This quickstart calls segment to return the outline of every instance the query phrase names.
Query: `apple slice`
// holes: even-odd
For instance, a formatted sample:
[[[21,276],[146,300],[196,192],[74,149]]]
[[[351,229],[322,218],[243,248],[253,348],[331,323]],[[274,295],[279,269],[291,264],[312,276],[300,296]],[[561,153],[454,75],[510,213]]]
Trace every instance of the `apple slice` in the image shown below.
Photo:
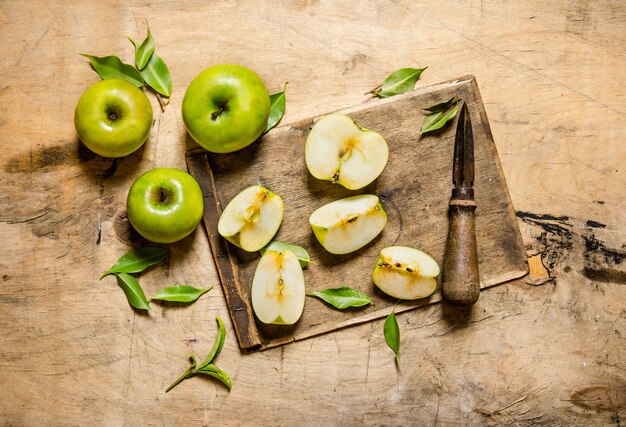
[[[220,217],[218,224],[218,230],[219,234],[243,250],[250,252],[258,251],[270,242],[280,226],[282,221],[284,208],[282,198],[276,194],[259,185],[255,185],[245,189],[234,197],[228,204]]]
[[[395,298],[410,300],[424,298],[433,294],[437,287],[437,277],[440,273],[440,269],[437,263],[431,256],[417,249],[401,246],[392,246],[382,249],[372,276],[375,285],[387,294]]]
[[[385,227],[387,220],[386,214],[376,195],[364,194],[334,201],[319,208],[310,216],[310,225],[316,237],[322,246],[329,252],[335,254],[344,254],[352,252],[364,246],[374,239]]]
[[[290,325],[296,323],[302,315],[305,301],[305,287],[304,276],[298,258],[290,251],[279,252],[269,249],[260,259],[255,272],[251,288],[251,299],[254,312],[258,319],[265,324],[275,324]]]
[[[349,189],[354,190],[362,188],[374,181],[382,172],[388,160],[388,146],[384,138],[376,132],[360,127],[348,116],[337,114],[332,114],[323,117],[313,126],[307,138],[305,149],[305,160],[309,171],[316,178],[323,180],[329,180],[334,183],[338,183]]]

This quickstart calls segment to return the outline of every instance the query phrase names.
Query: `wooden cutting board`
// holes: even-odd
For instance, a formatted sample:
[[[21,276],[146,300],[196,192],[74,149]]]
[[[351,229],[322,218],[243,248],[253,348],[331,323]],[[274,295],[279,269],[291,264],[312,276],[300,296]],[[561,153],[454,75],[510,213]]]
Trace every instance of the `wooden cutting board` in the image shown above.
[[[381,133],[389,144],[389,162],[377,180],[362,190],[354,191],[311,177],[304,160],[305,141],[316,117],[277,128],[247,148],[231,154],[211,154],[204,151],[189,151],[187,158],[189,171],[200,182],[205,198],[204,224],[241,349],[247,352],[276,346],[388,315],[398,300],[385,295],[374,286],[371,277],[380,249],[390,245],[403,245],[418,248],[430,254],[442,266],[448,227],[448,203],[450,195],[455,123],[449,123],[440,133],[420,136],[420,127],[424,117],[422,109],[458,95],[467,103],[472,120],[475,142],[475,158],[476,228],[482,289],[520,277],[527,273],[526,257],[513,208],[477,84],[472,75],[420,89],[404,95],[372,102],[340,112],[350,116],[361,126]],[[316,291],[332,287],[348,286],[362,290],[376,303],[360,309],[336,310],[315,298],[307,297],[303,315],[295,326],[266,326],[255,320],[249,297],[249,290],[260,255],[247,253],[226,242],[217,232],[217,224],[222,208],[241,190],[253,184],[260,184],[283,197],[285,206],[284,219],[275,239],[305,247],[314,262],[304,272],[307,291]],[[341,256],[330,254],[317,242],[308,224],[310,213],[330,201],[362,193],[377,193],[388,216],[388,222],[383,232],[372,242],[357,252]],[[398,303],[396,313],[442,301],[438,290],[433,296],[422,300]]]

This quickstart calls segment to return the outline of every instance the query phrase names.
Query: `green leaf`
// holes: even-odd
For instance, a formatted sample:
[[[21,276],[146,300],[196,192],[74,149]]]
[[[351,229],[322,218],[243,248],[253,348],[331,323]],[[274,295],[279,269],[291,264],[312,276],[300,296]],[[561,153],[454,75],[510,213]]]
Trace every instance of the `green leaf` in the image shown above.
[[[145,310],[150,310],[149,303],[137,279],[129,274],[125,273],[115,273],[118,280],[118,284],[124,292],[130,305],[138,309]]]
[[[302,268],[306,268],[311,261],[308,253],[303,247],[299,246],[278,241],[272,241],[258,252],[263,255],[269,250],[278,252],[291,251],[298,259]]]
[[[150,58],[146,66],[140,72],[146,84],[160,94],[166,97],[171,97],[173,85],[171,75],[167,66],[163,60],[154,52]]]
[[[224,324],[221,318],[217,317],[216,319],[218,324],[218,333],[217,337],[212,349],[205,359],[203,363],[198,367],[201,368],[210,364],[219,354],[223,348],[225,340],[226,333]]]
[[[432,113],[441,112],[447,110],[450,106],[458,101],[458,96],[455,95],[446,101],[443,102],[426,108],[424,109]]]
[[[366,295],[358,290],[347,287],[341,287],[339,288],[331,288],[318,292],[310,292],[306,294],[308,296],[317,297],[329,304],[338,309],[345,309],[349,307],[361,307],[372,303],[372,300]]]
[[[138,70],[143,70],[148,63],[149,60],[153,54],[155,49],[155,43],[148,25],[147,35],[143,42],[138,47],[135,41],[129,38],[131,42],[135,47],[135,58],[136,66]]]
[[[204,362],[200,365],[196,367],[196,359],[194,354],[190,354],[190,359],[191,367],[181,376],[176,380],[166,389],[166,393],[173,389],[177,385],[185,379],[197,374],[210,376],[219,380],[228,387],[229,391],[232,386],[232,382],[228,374],[212,363],[212,362],[219,354],[223,348],[225,337],[225,329],[223,321],[218,316],[217,320],[219,329],[218,330],[218,335],[211,351],[207,356]]]
[[[424,68],[403,68],[396,71],[388,76],[380,87],[371,91],[374,95],[380,98],[384,98],[393,96],[407,92],[413,89],[417,81],[420,77],[423,71],[429,67]]]
[[[446,110],[437,112],[433,112],[425,116],[421,129],[422,134],[429,132],[435,131],[440,129],[455,117],[458,109],[458,105],[459,101],[457,99],[454,105],[451,109]]]
[[[287,81],[284,85],[283,91],[281,92],[270,95],[270,112],[267,124],[263,134],[267,133],[270,130],[278,124],[283,117],[286,105],[286,87],[288,83]]]
[[[400,336],[400,332],[398,324],[396,320],[395,313],[395,306],[394,309],[388,316],[385,321],[384,326],[384,334],[385,340],[388,346],[394,351],[396,359],[399,363]]]
[[[194,373],[199,374],[207,375],[215,378],[219,380],[228,387],[229,391],[232,387],[232,382],[228,374],[213,364],[210,364],[194,370]]]
[[[110,79],[122,79],[138,87],[144,86],[144,81],[141,75],[137,69],[131,65],[123,63],[117,56],[98,57],[86,54],[80,54],[83,56],[88,58],[92,67],[103,80]]]
[[[149,299],[154,300],[178,302],[192,302],[196,300],[205,293],[211,290],[212,286],[205,289],[198,289],[192,286],[184,285],[176,285],[178,286],[167,287],[160,290]]]
[[[101,276],[100,280],[108,275],[118,273],[138,273],[143,271],[147,268],[161,261],[169,254],[169,250],[159,247],[148,246],[133,250],[125,254],[116,261],[116,263]]]

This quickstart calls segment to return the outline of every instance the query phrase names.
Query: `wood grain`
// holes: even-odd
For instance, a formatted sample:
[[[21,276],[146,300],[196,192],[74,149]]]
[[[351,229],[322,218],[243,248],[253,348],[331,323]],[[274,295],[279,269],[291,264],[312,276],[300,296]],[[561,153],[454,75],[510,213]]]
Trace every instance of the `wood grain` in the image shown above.
[[[151,425],[158,426],[249,425],[606,426],[624,425],[626,401],[625,269],[626,177],[625,85],[626,4],[603,0],[487,2],[380,1],[366,2],[313,0],[273,1],[65,1],[0,1],[0,236],[0,424],[18,426]],[[239,63],[255,70],[274,94],[288,81],[285,125],[358,104],[360,109],[378,101],[362,94],[380,84],[388,74],[401,67],[428,67],[416,85],[418,89],[470,73],[476,76],[527,253],[532,257],[532,276],[485,290],[471,312],[452,312],[441,303],[397,315],[402,338],[399,368],[384,340],[382,318],[251,355],[242,356],[204,230],[170,246],[171,257],[138,278],[147,295],[173,283],[215,288],[192,305],[156,305],[148,316],[133,312],[113,278],[97,279],[125,251],[144,244],[129,227],[124,214],[127,190],[138,175],[154,167],[186,168],[185,153],[196,146],[187,136],[179,112],[186,87],[203,68],[219,63]],[[152,94],[154,121],[149,140],[139,152],[115,162],[89,153],[78,141],[71,119],[79,96],[99,79],[79,53],[118,56],[132,63],[133,49],[126,37],[144,38],[148,20],[158,51],[172,72],[174,87],[171,102],[162,113]],[[217,315],[226,320],[226,346],[215,362],[233,378],[232,392],[206,378],[190,378],[166,395],[163,390],[187,368],[190,351],[203,358],[214,343]]]
[[[475,80],[471,75],[425,88],[407,95],[345,110],[358,125],[379,132],[388,142],[390,159],[384,171],[374,183],[357,192],[311,177],[304,161],[304,148],[309,129],[318,118],[307,119],[277,130],[244,150],[225,155],[202,152],[190,155],[190,172],[201,182],[209,207],[204,222],[211,243],[220,236],[217,231],[218,213],[238,193],[249,186],[259,183],[282,197],[285,204],[283,223],[274,239],[305,247],[313,262],[305,272],[307,291],[319,291],[331,287],[349,286],[372,296],[374,303],[360,310],[334,311],[320,301],[307,299],[302,319],[291,327],[272,327],[254,322],[254,317],[240,314],[253,312],[248,298],[249,290],[259,257],[240,250],[231,244],[225,250],[224,242],[212,244],[216,249],[213,256],[227,295],[241,295],[245,299],[227,300],[242,349],[247,351],[279,345],[388,315],[398,301],[383,294],[372,284],[371,275],[381,249],[395,244],[416,247],[429,253],[442,266],[448,228],[448,203],[450,195],[455,127],[452,123],[439,133],[420,136],[419,129],[424,118],[423,109],[457,95],[466,102],[474,122],[476,175],[475,186],[479,208],[476,220],[483,288],[501,283],[502,278],[515,279],[527,273],[526,257],[513,208]],[[338,256],[330,254],[317,242],[308,225],[308,218],[315,209],[334,200],[362,193],[377,194],[388,216],[387,226],[374,241],[353,254]],[[399,313],[442,300],[438,293],[423,300],[400,302],[395,310]],[[249,335],[257,331],[258,339],[250,341]]]

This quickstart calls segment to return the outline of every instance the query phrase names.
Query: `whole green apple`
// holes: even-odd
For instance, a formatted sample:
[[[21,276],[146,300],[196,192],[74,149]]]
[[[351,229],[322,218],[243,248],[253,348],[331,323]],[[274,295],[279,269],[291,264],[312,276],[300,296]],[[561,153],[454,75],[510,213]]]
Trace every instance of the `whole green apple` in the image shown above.
[[[90,150],[102,156],[114,158],[126,156],[141,147],[148,137],[152,125],[153,113],[152,106],[144,93],[133,85],[125,81],[117,79],[109,79],[97,82],[86,90],[79,100],[75,110],[74,124],[80,139]]]
[[[178,169],[168,168],[156,168],[143,174],[132,184],[127,197],[127,212],[130,222],[137,232],[145,238],[156,243],[170,243],[175,242],[189,235],[198,225],[203,215],[204,208],[202,191],[196,180],[189,174]]]
[[[222,64],[207,68],[192,81],[185,94],[182,105],[182,114],[185,127],[194,140],[208,151],[218,153],[228,153],[244,148],[256,140],[263,132],[267,123],[270,109],[269,95],[266,86],[258,75],[249,69],[238,65]]]

